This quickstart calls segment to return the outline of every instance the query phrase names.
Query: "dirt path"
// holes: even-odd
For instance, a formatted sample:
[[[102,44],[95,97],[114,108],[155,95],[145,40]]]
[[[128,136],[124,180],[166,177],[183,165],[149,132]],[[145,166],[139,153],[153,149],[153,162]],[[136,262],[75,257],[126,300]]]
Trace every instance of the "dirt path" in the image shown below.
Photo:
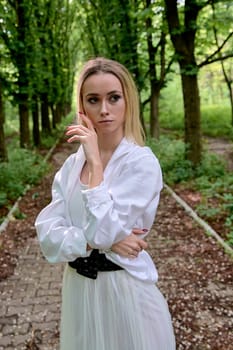
[[[168,194],[163,193],[150,241],[151,253],[160,273],[159,286],[168,299],[173,318],[177,341],[177,349],[220,350],[228,350],[233,349],[233,277],[233,264],[231,259],[226,255],[213,238],[207,237],[203,231]]]
[[[163,191],[155,224],[148,239],[149,250],[159,270],[159,287],[166,297],[168,301],[172,315],[177,341],[177,350],[233,350],[233,262],[217,244],[214,240],[206,235],[173,199],[170,195]],[[44,178],[40,185],[30,190],[20,204],[20,210],[26,215],[25,219],[11,221],[5,233],[0,236],[0,277],[2,281],[0,285],[0,350],[58,350],[60,306],[60,291],[62,275],[62,264],[50,265],[43,259],[35,236],[34,221],[37,214],[49,201],[51,184],[54,172],[68,155],[75,150],[69,145],[58,146],[52,158],[54,170],[50,175]]]
[[[229,171],[233,171],[233,142],[230,141],[222,138],[215,138],[205,137],[204,140],[204,142],[206,142],[207,147],[209,151],[215,153],[219,155],[225,159],[227,163],[228,169]]]

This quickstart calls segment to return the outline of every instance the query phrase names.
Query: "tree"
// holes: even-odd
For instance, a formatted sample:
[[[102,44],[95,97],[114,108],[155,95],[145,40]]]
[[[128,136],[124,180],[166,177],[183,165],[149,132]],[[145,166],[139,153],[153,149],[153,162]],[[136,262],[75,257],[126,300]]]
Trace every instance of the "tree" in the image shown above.
[[[147,43],[148,57],[149,57],[148,64],[148,73],[150,89],[149,99],[150,105],[150,136],[157,138],[159,138],[160,131],[159,120],[159,101],[161,89],[165,86],[166,82],[166,78],[167,74],[170,70],[171,65],[173,61],[173,55],[168,59],[167,50],[167,28],[163,8],[161,7],[154,12],[153,7],[154,1],[150,0],[146,0],[146,5],[144,13],[146,13],[145,20]],[[156,31],[153,24],[153,19],[154,21],[156,16]],[[154,37],[154,36],[156,36],[156,43]],[[168,60],[168,64],[166,61]]]
[[[165,49],[167,42],[167,27],[164,18],[164,11],[158,10],[159,6],[150,0],[129,0],[125,1],[119,0],[108,2],[101,0],[98,1],[82,2],[82,7],[84,7],[84,12],[81,17],[83,21],[82,27],[90,45],[90,49],[95,56],[102,55],[115,59],[126,65],[132,74],[136,82],[140,94],[141,108],[141,119],[145,132],[146,130],[143,115],[143,111],[146,104],[150,102],[150,134],[155,137],[159,137],[159,98],[161,89],[164,87],[166,75],[170,68],[172,60],[170,56],[167,63]],[[144,91],[148,95],[144,98]]]
[[[50,1],[46,0],[13,0],[9,1],[3,0],[0,4],[0,11],[2,19],[0,23],[1,30],[0,35],[6,51],[9,53],[9,64],[13,65],[15,73],[14,79],[13,79],[15,87],[7,92],[14,97],[14,101],[19,107],[20,131],[20,147],[27,147],[30,141],[29,118],[30,114],[32,115],[33,127],[33,142],[37,147],[40,143],[40,129],[48,134],[51,132],[51,127],[55,128],[65,114],[70,110],[73,84],[74,70],[72,66],[74,58],[77,54],[78,46],[74,47],[73,42],[73,35],[72,29],[76,15],[76,3],[68,0],[54,0]]]
[[[73,29],[76,18],[76,3],[65,0],[40,0],[40,2],[34,1],[35,36],[39,44],[36,49],[40,59],[36,68],[38,75],[38,79],[41,83],[36,85],[36,92],[38,96],[38,100],[41,106],[41,119],[42,131],[46,133],[51,133],[51,125],[54,129],[61,120],[61,118],[69,112],[71,108],[71,101],[74,73],[74,64],[73,60],[77,53],[79,48],[73,40]],[[52,114],[52,124],[50,120],[50,111]]]
[[[4,125],[5,119],[4,107],[3,94],[2,84],[0,78],[0,163],[3,162],[7,161],[7,151],[5,143]]]
[[[14,97],[19,107],[20,133],[20,147],[27,147],[30,141],[29,124],[29,88],[28,65],[28,48],[29,22],[28,5],[25,4],[25,0],[13,0],[10,2],[5,2],[1,3],[1,11],[4,15],[4,20],[0,22],[1,29],[1,36],[10,54],[11,60],[17,70],[17,79],[16,83],[17,85],[16,92],[13,92]]]
[[[84,0],[80,4],[85,10],[81,17],[83,32],[83,36],[87,38],[89,45],[86,56],[90,57],[90,52],[95,56],[104,56],[118,61],[125,65],[132,74],[140,91],[144,85],[144,81],[141,74],[139,66],[138,46],[139,42],[139,36],[138,17],[134,14],[137,14],[140,1],[136,0],[135,1],[129,0],[125,1],[121,0],[116,0],[109,2],[103,0],[91,1],[88,3]],[[144,123],[143,118],[141,123]]]
[[[183,26],[181,25],[178,10],[177,0],[165,0],[166,8],[166,14],[171,38],[180,67],[180,70],[182,82],[184,106],[185,122],[185,144],[189,146],[186,151],[187,158],[195,165],[199,164],[201,159],[201,149],[200,126],[200,100],[197,76],[198,70],[197,64],[194,52],[195,48],[195,37],[197,28],[196,24],[197,18],[200,8],[195,1],[189,0],[185,2],[184,15],[184,22]]]
[[[212,14],[214,23],[213,24],[213,28],[215,43],[217,48],[219,52],[220,61],[223,74],[228,90],[230,103],[231,109],[231,124],[233,127],[233,90],[232,86],[233,80],[233,74],[232,65],[229,65],[229,69],[227,72],[227,69],[225,65],[223,60],[221,60],[222,55],[219,40],[219,33],[216,24],[218,21],[218,19],[216,15],[216,11],[215,4],[213,3],[211,4],[213,13]],[[226,4],[226,10],[230,10],[230,4]],[[232,21],[232,15],[231,17],[231,23]],[[232,36],[233,32],[230,32]]]
[[[165,0],[166,15],[171,39],[180,68],[182,84],[184,107],[185,131],[186,158],[191,161],[195,168],[201,161],[201,138],[200,121],[201,117],[200,110],[200,99],[198,81],[198,72],[200,67],[220,60],[218,53],[224,46],[226,42],[230,39],[231,35],[228,35],[222,43],[219,48],[198,64],[195,55],[195,42],[197,30],[198,29],[197,22],[198,16],[201,10],[211,3],[210,1],[188,0],[185,1],[184,6],[175,0]],[[233,52],[222,56],[221,59],[225,59],[233,56]],[[213,0],[212,0],[212,2],[218,2]]]

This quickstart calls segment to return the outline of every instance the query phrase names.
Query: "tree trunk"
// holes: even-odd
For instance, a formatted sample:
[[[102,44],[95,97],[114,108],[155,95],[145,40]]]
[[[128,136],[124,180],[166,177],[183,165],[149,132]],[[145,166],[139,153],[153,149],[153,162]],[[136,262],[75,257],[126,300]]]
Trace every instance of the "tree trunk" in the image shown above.
[[[233,127],[233,93],[231,85],[229,88],[230,92],[229,90],[230,97],[231,109],[231,123]]]
[[[160,135],[159,114],[159,104],[160,92],[164,84],[166,76],[166,71],[169,67],[170,64],[166,67],[165,51],[166,47],[166,32],[164,31],[165,25],[165,17],[163,16],[162,22],[163,24],[160,30],[159,35],[159,42],[155,45],[153,38],[153,20],[151,16],[146,17],[147,41],[149,61],[149,68],[150,90],[150,135],[158,140]],[[152,0],[146,0],[146,9],[151,9],[153,2]],[[160,63],[159,68],[156,62],[156,56],[159,56]]]
[[[64,106],[64,116],[67,116],[71,111],[72,110],[71,105],[69,102],[66,102]],[[61,118],[62,120],[62,116],[61,114]]]
[[[3,98],[1,83],[0,81],[0,162],[6,162],[8,159],[7,155],[7,151],[5,143],[4,125],[5,119],[4,105]]]
[[[153,86],[151,88],[150,107],[150,135],[155,138],[158,139],[159,139],[160,134],[159,121],[159,105],[160,89],[157,88]]]
[[[231,108],[231,124],[233,127],[233,98],[232,83],[232,79],[229,77],[228,76],[224,66],[223,61],[221,61],[222,70],[224,75],[225,81],[228,89],[230,102]]]
[[[41,97],[41,118],[42,132],[46,134],[51,134],[51,126],[49,116],[49,107],[48,98],[47,94],[42,94]]]
[[[52,124],[53,128],[56,128],[56,125],[60,123],[61,122],[63,113],[62,112],[64,108],[65,110],[65,105],[63,109],[62,104],[63,103],[59,103],[55,105],[55,106],[51,104],[50,109],[51,107],[52,115]]]
[[[28,101],[28,97],[26,94],[20,93],[19,94],[19,110],[20,130],[20,147],[22,148],[26,148],[29,146],[30,142],[30,138],[29,121],[29,114]]]
[[[20,147],[24,148],[29,146],[30,142],[29,119],[29,108],[28,104],[29,98],[29,81],[28,77],[27,54],[27,39],[28,21],[26,8],[25,4],[23,0],[16,0],[15,4],[16,11],[17,25],[18,45],[19,49],[15,58],[18,71],[18,90],[19,92],[17,97],[18,99],[19,114],[20,124]]]
[[[200,163],[201,159],[201,143],[200,120],[200,100],[198,84],[197,75],[191,75],[181,74],[184,106],[185,134],[186,154],[185,152],[186,159],[190,160],[195,167]]]
[[[197,20],[198,14],[202,7],[196,0],[186,0],[184,6],[184,26],[181,25],[178,10],[178,2],[176,1],[165,0],[166,8],[166,15],[170,34],[180,68],[181,75],[184,106],[184,115],[185,123],[184,127],[185,131],[185,138],[186,150],[185,155],[186,159],[190,160],[195,169],[201,161],[200,114],[200,101],[197,74],[198,76],[198,69],[195,57],[195,39],[197,27]]]
[[[140,119],[143,130],[145,134],[146,137],[147,135],[147,131],[144,118],[143,115],[143,107],[141,102],[141,98],[139,94],[140,102]]]
[[[40,137],[39,120],[39,115],[38,100],[36,96],[33,97],[32,107],[32,111],[33,127],[33,142],[35,146],[39,146],[40,144]]]

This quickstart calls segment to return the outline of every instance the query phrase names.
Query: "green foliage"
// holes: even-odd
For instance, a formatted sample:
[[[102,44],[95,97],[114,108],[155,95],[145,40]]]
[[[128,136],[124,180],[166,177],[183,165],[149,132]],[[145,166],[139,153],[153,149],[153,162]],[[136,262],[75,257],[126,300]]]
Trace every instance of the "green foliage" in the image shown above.
[[[233,247],[233,182],[232,184],[232,193],[225,193],[224,196],[225,202],[223,206],[224,208],[229,214],[226,220],[225,225],[230,231],[227,236],[229,244],[230,243]]]
[[[19,7],[16,1],[8,2],[4,0],[0,5],[0,48],[1,58],[0,71],[1,81],[4,81],[3,87],[4,99],[6,103],[6,120],[18,120],[18,114],[15,110],[13,119],[9,112],[9,100],[17,108],[20,102],[25,106],[24,115],[21,108],[20,118],[21,122],[17,124],[16,130],[21,139],[21,146],[29,145],[28,121],[26,112],[34,112],[33,122],[37,125],[39,119],[43,120],[41,128],[49,133],[50,127],[47,115],[48,108],[53,112],[53,126],[57,124],[66,113],[70,106],[73,86],[74,71],[77,58],[77,53],[80,48],[73,34],[78,14],[76,2],[71,2],[63,0],[54,0],[48,1],[40,0],[36,2],[31,0],[22,0]],[[11,134],[13,130],[9,126],[15,126],[8,123],[6,130],[6,135]],[[39,131],[34,138],[34,143],[38,145],[39,141]],[[41,116],[36,113],[41,111]],[[39,129],[34,127],[34,131]]]
[[[198,186],[196,187],[205,189],[210,187],[210,183],[215,183],[216,187],[216,181],[220,178],[224,177],[226,173],[226,165],[224,161],[219,158],[219,156],[205,152],[203,154],[203,158],[201,164],[194,171],[190,162],[184,159],[184,150],[185,146],[183,141],[178,139],[172,139],[167,136],[161,136],[160,140],[148,139],[147,143],[151,148],[159,160],[164,174],[164,181],[170,184],[193,180]]]
[[[213,218],[211,217],[215,216],[221,212],[221,210],[220,208],[216,208],[212,207],[211,208],[204,204],[201,204],[196,207],[196,210],[200,216],[208,218]]]
[[[35,152],[31,152],[27,150],[23,149],[12,149],[9,153],[9,163],[0,163],[0,206],[6,206],[10,200],[14,200],[24,193],[26,186],[36,184],[40,180],[43,175],[48,169],[48,165],[43,161],[42,157]]]
[[[66,127],[74,122],[74,114],[73,112],[69,114],[64,118],[61,121],[56,127],[56,129],[53,129],[52,133],[50,135],[44,134],[41,135],[41,144],[42,148],[44,148],[49,149],[53,147],[57,141],[58,140],[61,138],[65,131]]]
[[[201,109],[202,116],[201,123],[202,130],[204,134],[210,136],[215,137],[226,136],[232,139],[233,141],[233,128],[231,125],[231,113],[230,108],[227,104],[223,105],[213,105],[203,106]]]
[[[14,210],[14,217],[19,220],[22,220],[26,218],[27,216],[27,215],[20,211],[18,207],[15,212]]]
[[[5,192],[0,192],[0,207],[3,207],[7,202],[7,196]]]
[[[203,153],[202,161],[198,168],[194,170],[189,162],[183,158],[185,144],[181,140],[173,139],[166,136],[161,136],[160,140],[148,139],[148,145],[159,159],[163,173],[164,182],[172,186],[181,182],[183,187],[189,188],[202,194],[202,200],[196,209],[199,215],[206,219],[213,220],[220,215],[226,217],[225,226],[229,229],[228,240],[229,244],[233,244],[233,174],[228,172],[226,166],[226,162],[221,159],[220,156],[206,152]],[[209,200],[213,200],[217,199],[218,206],[209,206]]]
[[[149,139],[147,143],[151,148],[159,160],[162,168],[164,177],[164,181],[169,184],[185,181],[193,177],[193,172],[191,164],[189,161],[184,159],[184,152],[185,144],[180,140],[172,140],[165,136],[161,136],[160,141],[153,139]]]
[[[206,152],[203,152],[202,160],[200,165],[199,165],[195,171],[195,175],[198,177],[202,177],[205,176],[209,179],[214,181],[225,174],[226,170],[226,162],[219,157],[218,155]]]
[[[49,168],[48,164],[44,162],[43,158],[36,151],[23,149],[18,149],[18,144],[17,135],[13,136],[10,132],[11,137],[8,146],[9,163],[0,163],[0,207],[6,206],[23,194],[27,185],[32,185],[36,184],[47,171]],[[70,113],[66,118],[63,118],[62,122],[53,131],[51,135],[42,135],[42,148],[51,149],[62,136],[67,125],[72,123],[74,118],[74,113]],[[14,121],[8,120],[6,124],[10,123],[11,127],[10,130],[14,124]],[[19,217],[23,217],[20,213]]]

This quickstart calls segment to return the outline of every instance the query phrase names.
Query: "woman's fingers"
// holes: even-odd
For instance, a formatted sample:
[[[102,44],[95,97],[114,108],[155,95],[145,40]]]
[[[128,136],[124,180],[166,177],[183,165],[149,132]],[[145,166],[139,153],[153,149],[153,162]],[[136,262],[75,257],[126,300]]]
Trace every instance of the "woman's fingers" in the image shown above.
[[[88,129],[93,130],[94,130],[94,127],[91,121],[83,112],[79,112],[79,115],[81,118],[85,123]]]
[[[132,233],[133,233],[137,235],[142,235],[147,233],[148,231],[148,229],[144,228],[143,229],[133,228]]]
[[[111,249],[114,252],[122,256],[130,258],[134,258],[138,256],[140,252],[148,247],[147,243],[142,239],[138,238],[138,236],[133,233],[127,237],[123,240],[119,242],[114,244]],[[138,233],[142,231],[143,230],[137,229],[135,229]]]
[[[142,250],[145,249],[149,248],[148,247],[147,241],[146,243],[144,240],[140,240],[140,245]]]
[[[70,142],[75,141],[80,141],[84,140],[84,137],[91,136],[95,131],[93,125],[91,121],[88,117],[86,117],[84,113],[80,112],[79,113],[80,117],[84,122],[85,125],[81,124],[75,125],[71,125],[67,127],[66,135],[68,136],[72,136],[66,141]]]
[[[89,129],[83,125],[79,124],[80,125],[71,125],[67,127],[66,136],[68,136],[69,137],[67,141],[67,142],[71,142],[76,141],[85,142],[88,138],[89,137],[95,136],[95,132],[94,129],[92,130]]]
[[[67,127],[67,133],[69,134],[77,132],[81,132],[87,134],[89,131],[89,129],[83,125],[79,124],[77,125],[71,125]]]

